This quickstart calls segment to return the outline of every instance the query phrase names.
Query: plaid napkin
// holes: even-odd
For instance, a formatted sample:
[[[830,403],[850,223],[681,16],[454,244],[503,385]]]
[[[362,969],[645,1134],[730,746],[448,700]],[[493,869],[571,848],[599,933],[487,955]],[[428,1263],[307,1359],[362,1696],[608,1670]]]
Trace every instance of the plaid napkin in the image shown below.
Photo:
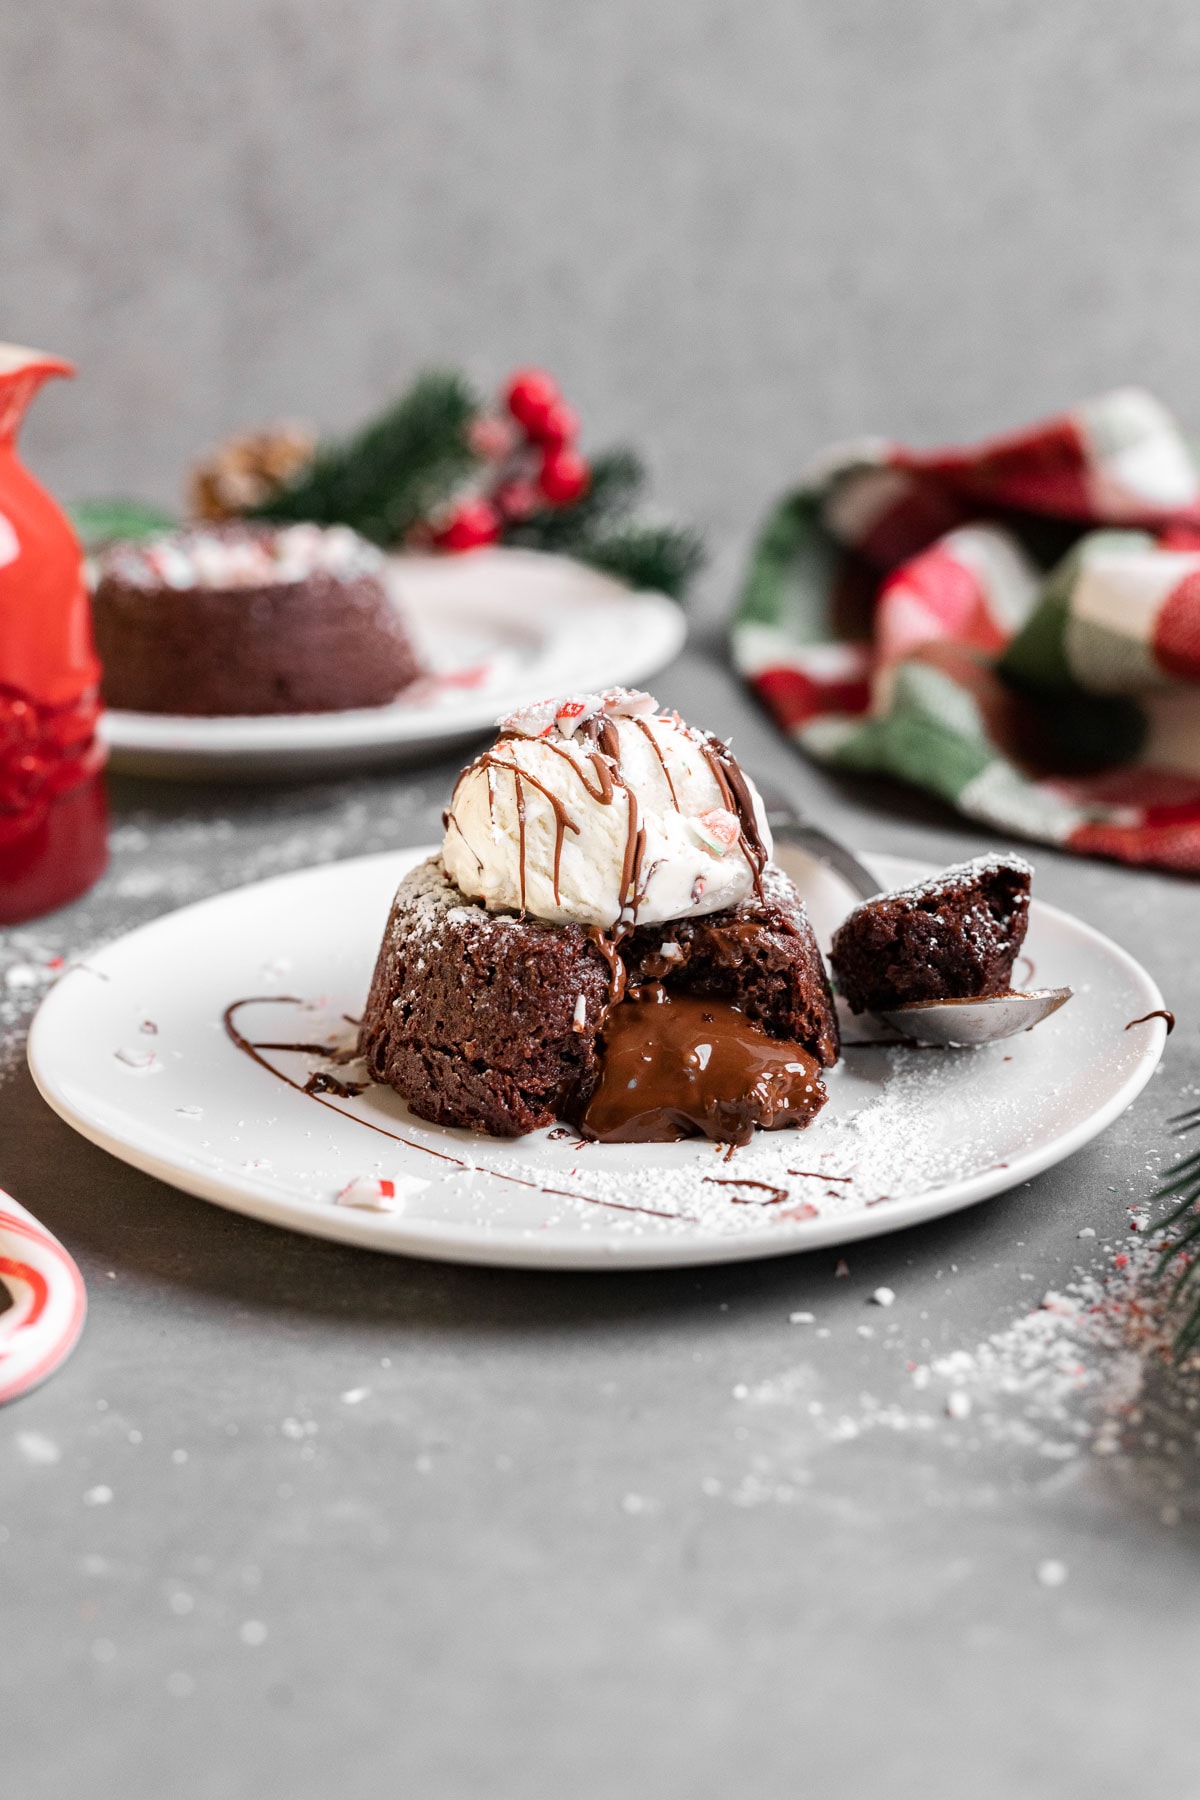
[[[731,631],[734,662],[785,731],[812,756],[831,765],[901,777],[951,802],[962,813],[1003,832],[1132,863],[1200,873],[1200,468],[1176,421],[1151,395],[1125,388],[1043,424],[966,449],[918,453],[879,439],[839,447],[821,457],[765,522]]]

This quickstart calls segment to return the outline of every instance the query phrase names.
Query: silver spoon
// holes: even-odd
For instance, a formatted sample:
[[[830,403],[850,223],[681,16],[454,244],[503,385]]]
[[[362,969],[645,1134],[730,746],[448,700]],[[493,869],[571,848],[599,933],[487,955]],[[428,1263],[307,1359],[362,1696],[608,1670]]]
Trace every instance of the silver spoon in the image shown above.
[[[1049,988],[989,997],[912,1002],[874,1015],[915,1042],[936,1045],[976,1045],[999,1040],[1033,1028],[1073,997],[1070,988]],[[787,800],[770,787],[758,782],[774,837],[808,852],[839,875],[861,900],[875,898],[881,891],[878,880],[847,848],[818,827],[802,819]]]

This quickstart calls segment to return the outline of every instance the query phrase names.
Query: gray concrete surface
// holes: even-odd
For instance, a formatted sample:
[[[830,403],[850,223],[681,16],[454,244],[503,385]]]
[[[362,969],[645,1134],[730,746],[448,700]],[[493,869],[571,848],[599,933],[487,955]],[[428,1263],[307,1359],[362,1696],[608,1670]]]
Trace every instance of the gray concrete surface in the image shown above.
[[[1182,1017],[1161,1077],[1103,1140],[1031,1186],[942,1224],[854,1248],[845,1281],[829,1255],[641,1278],[539,1277],[385,1260],[265,1229],[167,1190],[76,1140],[38,1101],[18,1059],[25,989],[0,996],[0,1179],[66,1239],[86,1269],[93,1314],[81,1351],[48,1388],[0,1415],[0,1791],[53,1800],[559,1796],[1104,1800],[1197,1793],[1197,1475],[1186,1395],[1151,1371],[1146,1407],[1107,1459],[1072,1438],[1086,1403],[1050,1409],[1034,1383],[949,1420],[907,1366],[1012,1334],[1079,1261],[1103,1271],[1164,1146],[1162,1122],[1198,1084],[1194,885],[1038,853],[1039,887],[1142,955]],[[1183,1],[610,0],[590,7],[537,0],[64,0],[52,7],[0,0],[0,334],[75,355],[81,378],[40,400],[26,438],[31,463],[66,496],[126,490],[172,500],[190,454],[235,427],[286,413],[345,428],[431,359],[465,363],[485,382],[530,358],[557,369],[598,443],[623,437],[650,453],[661,500],[703,525],[714,550],[701,610],[724,607],[754,518],[814,447],[868,429],[930,442],[1016,423],[1114,383],[1140,380],[1199,422],[1200,16]],[[201,894],[311,861],[432,838],[450,769],[277,791],[202,791],[115,784],[114,868],[93,897],[0,943],[0,967],[82,947]],[[712,662],[690,656],[658,690],[788,780],[859,844],[946,858],[981,846],[978,834],[908,797],[831,782],[785,751]],[[881,1281],[898,1294],[886,1316],[864,1304]]]
[[[973,1414],[956,1421],[914,1379],[914,1366],[1012,1332],[1080,1264],[1103,1272],[1164,1146],[1163,1122],[1199,1080],[1194,885],[1037,852],[1038,888],[1141,954],[1182,1018],[1160,1074],[1134,1109],[1090,1148],[1029,1186],[939,1224],[850,1247],[848,1279],[835,1278],[835,1254],[641,1276],[544,1276],[386,1259],[266,1228],[171,1191],[81,1142],[41,1104],[14,1056],[20,1021],[8,1014],[8,1073],[0,1082],[0,1179],[69,1243],[86,1272],[93,1311],[82,1348],[49,1386],[0,1414],[0,1709],[4,1792],[33,1799],[226,1800],[381,1796],[697,1800],[736,1795],[943,1800],[1109,1800],[1200,1792],[1194,1710],[1199,1487],[1188,1397],[1151,1370],[1143,1411],[1125,1422],[1119,1455],[1099,1457],[1076,1435],[1085,1402],[1047,1408],[1036,1384],[1007,1396],[977,1388]],[[115,783],[114,865],[99,890],[67,912],[8,937],[5,953],[26,961],[77,948],[240,879],[434,836],[450,768],[286,790],[204,790]],[[656,684],[660,696],[721,731],[857,843],[945,860],[982,847],[980,835],[918,801],[829,780],[787,751],[715,662],[692,653]],[[866,1302],[879,1283],[898,1296],[886,1313]]]
[[[27,438],[36,465],[68,496],[118,489],[175,499],[188,456],[233,428],[285,413],[334,429],[356,422],[428,360],[463,362],[489,383],[530,357],[555,368],[583,413],[592,444],[627,438],[652,456],[661,499],[706,527],[714,549],[708,604],[723,602],[752,522],[807,454],[836,436],[874,431],[931,443],[1019,423],[1116,383],[1143,380],[1200,425],[1200,337],[1194,327],[1200,264],[1200,15],[1187,0],[901,0],[507,0],[56,0],[0,0],[0,333],[77,356],[81,379],[44,396]]]

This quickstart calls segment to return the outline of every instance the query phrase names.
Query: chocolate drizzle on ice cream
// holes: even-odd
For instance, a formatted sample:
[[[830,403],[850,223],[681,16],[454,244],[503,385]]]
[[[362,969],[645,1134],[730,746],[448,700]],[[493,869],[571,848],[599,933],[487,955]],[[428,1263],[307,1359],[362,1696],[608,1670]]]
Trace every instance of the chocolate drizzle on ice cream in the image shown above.
[[[577,923],[612,930],[719,911],[761,891],[761,876],[771,851],[769,830],[758,795],[724,742],[687,726],[675,713],[659,712],[652,696],[622,689],[524,708],[501,721],[498,741],[462,772],[448,811],[443,861],[460,891],[494,911],[526,912],[549,923]]]

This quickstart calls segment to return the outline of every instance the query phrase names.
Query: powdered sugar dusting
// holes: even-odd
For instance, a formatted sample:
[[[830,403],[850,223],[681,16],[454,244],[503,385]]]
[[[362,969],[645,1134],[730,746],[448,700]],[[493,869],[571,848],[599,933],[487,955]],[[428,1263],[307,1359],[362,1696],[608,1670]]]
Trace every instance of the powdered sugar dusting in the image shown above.
[[[859,1053],[887,1072],[883,1086],[864,1104],[854,1105],[855,1073],[841,1066],[825,1075],[831,1102],[806,1131],[758,1132],[751,1144],[730,1154],[725,1147],[701,1140],[677,1146],[675,1166],[644,1159],[613,1170],[601,1167],[600,1146],[583,1145],[574,1168],[548,1173],[545,1162],[520,1161],[519,1150],[502,1165],[521,1179],[553,1186],[558,1198],[633,1210],[610,1222],[610,1228],[624,1234],[699,1228],[733,1235],[761,1231],[765,1224],[803,1219],[845,1219],[875,1207],[909,1199],[1000,1166],[998,1145],[1011,1142],[1013,1110],[1001,1097],[981,1105],[975,1085],[973,1129],[968,1134],[947,1132],[946,1119],[956,1086],[971,1079],[975,1051],[925,1053],[897,1045]]]
[[[1200,1400],[1196,1393],[1200,1351],[1174,1364],[1171,1350],[1181,1319],[1171,1302],[1171,1284],[1157,1279],[1162,1246],[1141,1236],[1134,1218],[1135,1235],[1112,1249],[1107,1269],[1079,1269],[1059,1288],[1047,1291],[1036,1306],[975,1346],[945,1353],[913,1371],[916,1387],[939,1386],[952,1402],[957,1395],[971,1401],[980,1431],[988,1438],[1026,1446],[1053,1460],[1068,1460],[1086,1450],[1101,1457],[1117,1457],[1124,1451],[1162,1451],[1168,1462],[1200,1447]]]
[[[999,873],[1009,872],[1031,879],[1034,873],[1032,864],[1015,852],[995,852],[980,855],[967,861],[950,866],[921,881],[891,890],[882,890],[873,899],[878,899],[886,892],[888,899],[902,898],[915,904],[937,899],[962,884],[977,881]],[[846,918],[854,917],[865,906],[875,903],[870,899],[853,908]]]

